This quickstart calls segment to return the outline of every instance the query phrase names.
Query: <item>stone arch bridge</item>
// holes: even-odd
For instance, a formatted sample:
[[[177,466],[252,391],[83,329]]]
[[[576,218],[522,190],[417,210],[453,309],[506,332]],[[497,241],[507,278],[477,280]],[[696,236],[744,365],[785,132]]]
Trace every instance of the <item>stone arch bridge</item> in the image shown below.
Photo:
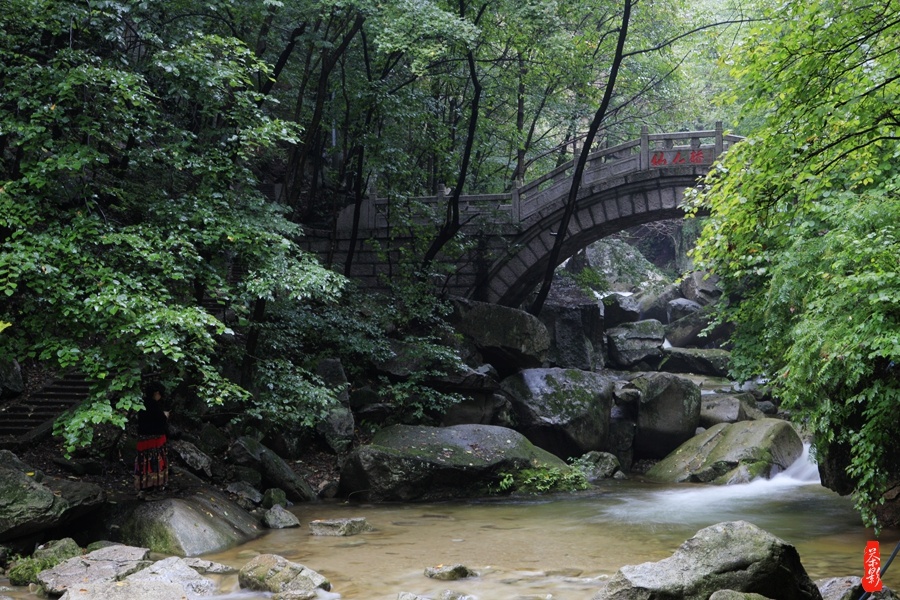
[[[743,138],[724,134],[720,122],[714,130],[650,134],[645,127],[639,139],[594,152],[588,158],[576,209],[566,232],[560,262],[596,240],[643,223],[683,217],[681,203],[685,189],[694,185],[721,153]],[[477,241],[463,256],[439,256],[436,262],[445,261],[449,275],[437,284],[450,294],[511,306],[520,306],[543,277],[561,221],[564,206],[571,185],[574,160],[505,194],[460,196],[461,233]],[[435,215],[435,233],[446,210],[446,189],[436,196],[403,200],[380,198],[371,191],[361,208],[357,240],[350,275],[366,286],[382,289],[395,270],[399,249],[412,243],[416,234],[411,231],[409,207],[414,205],[418,211],[412,221],[421,225],[427,222],[423,213]],[[306,229],[300,244],[319,256],[323,263],[341,267],[350,248],[354,206],[345,207],[332,230]],[[407,226],[397,225],[405,217]]]

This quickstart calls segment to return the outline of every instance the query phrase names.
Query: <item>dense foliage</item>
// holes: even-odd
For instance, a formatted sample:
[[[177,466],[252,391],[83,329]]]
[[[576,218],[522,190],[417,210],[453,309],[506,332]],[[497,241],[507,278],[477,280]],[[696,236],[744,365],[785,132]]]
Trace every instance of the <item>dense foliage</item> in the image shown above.
[[[825,1],[787,3],[770,12],[768,22],[755,28],[737,54],[738,91],[747,103],[746,116],[764,125],[730,152],[697,201],[713,213],[696,251],[698,262],[719,276],[731,301],[722,316],[737,323],[733,358],[737,376],[766,375],[788,407],[807,422],[821,459],[849,454],[846,472],[851,477],[858,507],[869,523],[877,523],[875,509],[887,487],[900,480],[896,459],[900,437],[900,274],[900,168],[899,54],[900,6],[896,1],[874,5],[852,0],[840,3]]]
[[[93,397],[66,422],[64,432],[69,449],[91,441],[91,423],[110,421],[122,425],[126,412],[138,403],[141,373],[159,373],[164,379],[188,381],[196,394],[211,404],[246,398],[247,390],[223,375],[217,349],[236,333],[201,305],[205,300],[219,299],[244,320],[249,301],[276,298],[334,297],[341,279],[301,254],[292,239],[297,227],[285,219],[279,206],[262,198],[250,167],[254,155],[281,142],[296,140],[298,127],[268,117],[260,107],[263,99],[255,89],[256,77],[269,71],[244,45],[231,38],[175,28],[157,29],[118,3],[87,4],[49,1],[16,0],[4,3],[0,16],[0,80],[5,81],[0,112],[0,294],[4,299],[2,318],[12,324],[0,335],[0,355],[35,360],[58,369],[77,369],[96,383]],[[239,265],[247,274],[238,280],[228,277]]]
[[[693,24],[687,3],[636,2],[629,18],[619,84],[609,86],[610,63],[623,20],[623,4],[606,0],[499,1],[241,0],[101,0],[95,1],[1,0],[0,25],[0,357],[33,362],[53,371],[78,370],[95,383],[92,399],[59,424],[69,449],[90,443],[94,423],[122,424],[139,401],[140,382],[150,376],[179,386],[177,394],[228,407],[239,420],[280,426],[313,425],[335,400],[337,394],[314,374],[319,358],[340,357],[354,378],[375,377],[370,367],[404,354],[420,358],[410,376],[373,382],[400,420],[423,419],[458,399],[426,385],[459,362],[440,317],[447,308],[435,297],[429,252],[459,253],[469,242],[452,227],[439,229],[407,218],[416,208],[410,196],[434,192],[440,183],[470,193],[505,190],[570,158],[601,98],[611,99],[596,142],[609,145],[635,136],[643,123],[655,128],[695,126],[702,101],[686,98],[678,67],[695,52],[683,35]],[[343,290],[344,278],[319,266],[297,248],[300,224],[330,227],[337,212],[362,201],[371,185],[392,201],[391,214],[420,244],[392,257],[392,296],[382,300]],[[351,257],[335,270],[349,272]]]

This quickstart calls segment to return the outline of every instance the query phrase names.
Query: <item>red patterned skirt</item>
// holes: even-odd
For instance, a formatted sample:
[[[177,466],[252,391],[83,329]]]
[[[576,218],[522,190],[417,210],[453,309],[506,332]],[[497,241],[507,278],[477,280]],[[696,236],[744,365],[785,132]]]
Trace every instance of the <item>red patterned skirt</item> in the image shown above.
[[[158,436],[142,436],[137,444],[137,454],[134,471],[135,489],[139,491],[145,489],[157,487],[165,487],[168,483],[168,461],[166,444],[167,440],[165,435]]]

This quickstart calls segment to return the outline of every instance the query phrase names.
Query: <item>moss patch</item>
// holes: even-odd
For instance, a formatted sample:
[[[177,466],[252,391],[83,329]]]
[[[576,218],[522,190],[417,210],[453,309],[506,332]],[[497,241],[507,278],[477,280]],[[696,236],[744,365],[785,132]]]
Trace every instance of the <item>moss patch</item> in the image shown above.
[[[8,571],[7,575],[12,585],[21,586],[26,586],[32,583],[38,583],[37,576],[40,572],[53,567],[59,563],[49,558],[41,558],[37,559],[29,557],[17,560]]]

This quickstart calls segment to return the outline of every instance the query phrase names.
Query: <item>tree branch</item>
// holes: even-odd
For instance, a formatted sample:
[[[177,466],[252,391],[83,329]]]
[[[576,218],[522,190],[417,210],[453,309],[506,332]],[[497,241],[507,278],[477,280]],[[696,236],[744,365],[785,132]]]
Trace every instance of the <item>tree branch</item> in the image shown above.
[[[569,223],[577,205],[577,200],[590,149],[598,131],[606,116],[613,94],[617,77],[625,57],[624,48],[628,33],[632,4],[632,0],[625,0],[624,8],[615,52],[601,103],[589,127],[583,149],[579,156],[572,178],[572,182],[554,243],[550,253],[541,288],[529,311],[535,315],[539,314],[548,295],[552,284],[554,272],[559,260]]]

